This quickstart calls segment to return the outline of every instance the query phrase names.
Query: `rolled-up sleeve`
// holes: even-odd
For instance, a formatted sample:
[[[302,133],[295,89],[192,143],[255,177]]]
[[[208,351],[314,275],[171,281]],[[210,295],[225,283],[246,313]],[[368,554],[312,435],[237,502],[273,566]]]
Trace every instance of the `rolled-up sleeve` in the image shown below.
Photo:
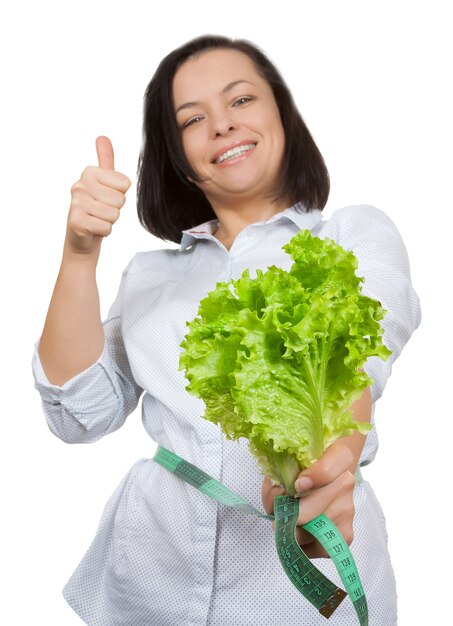
[[[392,366],[421,320],[421,311],[419,299],[412,285],[409,261],[407,251],[400,234],[392,220],[382,211],[370,205],[360,205],[346,208],[337,212],[340,218],[337,226],[340,231],[339,241],[346,248],[353,251],[358,259],[357,275],[364,278],[362,293],[380,301],[386,313],[381,323],[384,331],[383,340],[392,353],[386,362],[375,356],[369,358],[365,366],[365,370],[374,382],[371,388],[372,400],[376,401],[382,394],[391,373]]]
[[[136,384],[131,371],[121,332],[121,312],[122,300],[130,263],[123,273],[118,294],[103,325],[105,338],[103,352],[95,363],[60,386],[50,383],[44,371],[38,352],[39,339],[35,344],[32,362],[32,370],[35,381],[35,387],[40,393],[44,414],[50,429],[56,436],[68,443],[91,443],[118,429],[124,422],[127,417],[136,407],[143,390]]]

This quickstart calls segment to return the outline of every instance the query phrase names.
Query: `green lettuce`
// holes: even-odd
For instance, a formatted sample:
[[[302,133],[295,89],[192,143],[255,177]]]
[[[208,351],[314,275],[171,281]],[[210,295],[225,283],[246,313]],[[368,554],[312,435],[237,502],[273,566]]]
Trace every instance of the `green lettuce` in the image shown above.
[[[276,484],[283,486],[288,494],[294,495],[294,482],[299,472],[321,457],[325,449],[336,440],[357,431],[367,433],[372,425],[353,421],[350,406],[373,381],[361,368],[371,355],[386,360],[391,353],[382,341],[383,332],[380,323],[385,313],[379,302],[360,293],[363,279],[354,274],[358,266],[356,256],[331,240],[315,237],[306,229],[297,233],[282,249],[295,261],[288,272],[273,265],[265,271],[257,270],[254,279],[246,269],[239,279],[220,283],[200,302],[197,318],[187,323],[189,330],[181,344],[180,367],[189,382],[187,390],[204,401],[206,408],[203,418],[220,425],[228,439],[248,438],[250,451],[257,459],[262,472]]]

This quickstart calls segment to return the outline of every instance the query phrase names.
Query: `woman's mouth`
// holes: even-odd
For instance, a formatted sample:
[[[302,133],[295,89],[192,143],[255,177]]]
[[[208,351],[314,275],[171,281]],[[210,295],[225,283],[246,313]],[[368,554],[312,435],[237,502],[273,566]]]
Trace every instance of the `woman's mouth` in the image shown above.
[[[251,144],[246,144],[235,147],[225,152],[216,159],[214,161],[215,164],[220,164],[230,159],[232,159],[252,150],[258,144],[254,143],[249,143]]]

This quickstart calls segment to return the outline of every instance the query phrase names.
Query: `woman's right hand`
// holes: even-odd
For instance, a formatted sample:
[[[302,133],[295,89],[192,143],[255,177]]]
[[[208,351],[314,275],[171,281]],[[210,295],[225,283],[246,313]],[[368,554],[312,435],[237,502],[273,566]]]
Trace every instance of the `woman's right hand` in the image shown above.
[[[125,194],[131,185],[130,178],[114,170],[114,154],[112,145],[109,139],[103,135],[96,139],[96,148],[99,166],[90,166],[86,167],[80,178],[71,188],[71,203],[68,217],[65,244],[66,249],[74,253],[98,256],[102,240],[111,233],[113,225],[120,216],[120,210],[126,202]]]

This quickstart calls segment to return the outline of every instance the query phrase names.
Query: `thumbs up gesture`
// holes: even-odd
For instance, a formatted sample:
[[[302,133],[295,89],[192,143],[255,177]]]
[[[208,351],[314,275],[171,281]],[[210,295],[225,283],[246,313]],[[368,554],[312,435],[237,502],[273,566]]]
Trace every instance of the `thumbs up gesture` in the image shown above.
[[[99,166],[90,166],[86,167],[80,178],[71,188],[71,203],[68,218],[65,244],[72,252],[90,255],[98,255],[102,239],[111,233],[113,225],[120,216],[120,210],[126,202],[125,194],[131,185],[130,178],[114,170],[114,154],[112,144],[106,136],[99,136],[96,140],[96,148]]]

